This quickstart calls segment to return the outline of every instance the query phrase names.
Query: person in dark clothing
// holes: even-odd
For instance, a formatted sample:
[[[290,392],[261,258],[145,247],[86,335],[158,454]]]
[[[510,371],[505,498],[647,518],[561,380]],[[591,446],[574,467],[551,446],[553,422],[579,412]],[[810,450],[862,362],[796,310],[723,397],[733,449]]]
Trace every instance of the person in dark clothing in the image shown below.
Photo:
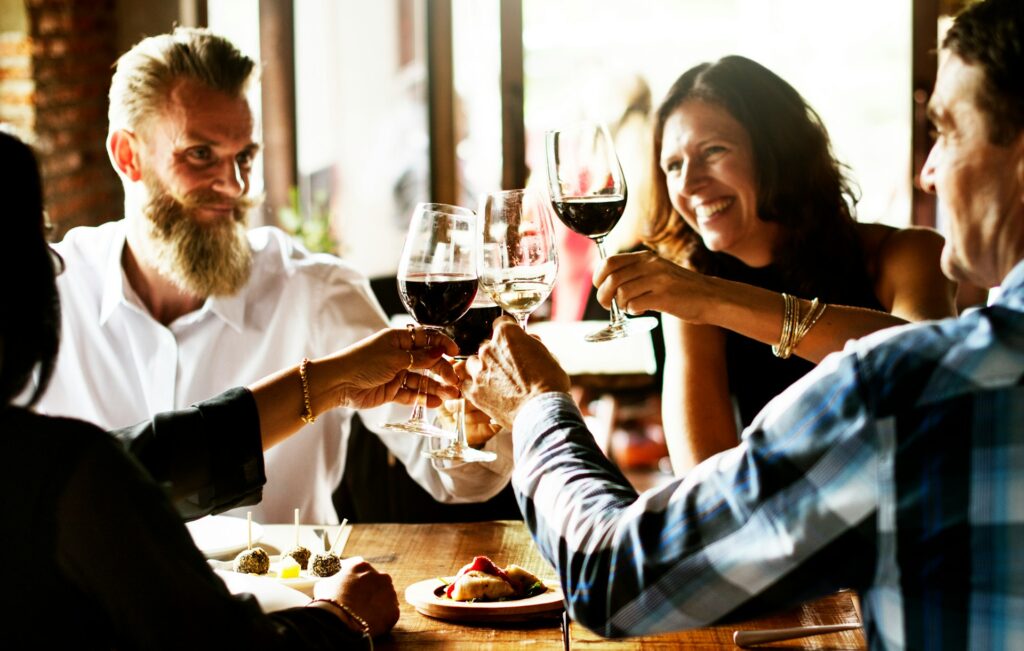
[[[63,263],[46,242],[39,166],[30,148],[13,136],[0,132],[0,155],[5,171],[6,231],[0,255],[0,270],[8,280],[7,305],[0,319],[0,453],[8,465],[0,478],[2,535],[13,563],[2,598],[6,642],[19,648],[80,645],[90,648],[184,648],[224,640],[236,648],[327,648],[372,646],[372,636],[388,632],[398,619],[397,597],[390,577],[359,558],[345,560],[341,573],[316,583],[311,606],[264,615],[253,596],[232,596],[193,543],[181,520],[259,501],[265,480],[263,450],[289,437],[325,411],[339,406],[371,407],[391,400],[411,404],[420,384],[433,406],[458,391],[411,370],[429,368],[450,384],[458,380],[443,354],[458,352],[453,341],[421,330],[384,330],[327,357],[304,362],[246,387],[236,388],[185,410],[163,414],[114,436],[82,421],[34,414],[30,407],[44,393],[59,346],[60,307],[55,282]]]

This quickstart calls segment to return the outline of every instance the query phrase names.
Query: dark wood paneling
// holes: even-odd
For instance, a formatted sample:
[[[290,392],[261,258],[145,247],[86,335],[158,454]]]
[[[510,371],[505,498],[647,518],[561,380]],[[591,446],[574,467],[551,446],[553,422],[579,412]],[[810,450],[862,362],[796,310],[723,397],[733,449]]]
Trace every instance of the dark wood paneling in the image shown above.
[[[503,190],[525,187],[527,176],[525,153],[524,92],[523,47],[522,42],[522,0],[501,0],[501,84],[502,106],[502,148],[503,160],[502,183]]]
[[[261,59],[265,63],[262,73],[262,121],[264,146],[263,155],[266,199],[264,203],[266,223],[274,224],[279,209],[290,205],[290,188],[297,186],[298,177],[294,53],[294,23],[293,0],[260,0],[259,9]]]
[[[936,223],[936,198],[922,191],[918,181],[919,175],[933,142],[926,114],[926,108],[937,70],[937,60],[936,56],[939,12],[939,0],[913,0],[912,35],[912,87],[911,91],[912,111],[912,167],[911,172],[913,180],[912,223],[916,225],[934,227]]]
[[[428,114],[430,146],[430,197],[433,202],[455,204],[458,197],[455,149],[456,144],[455,129],[452,29],[451,0],[430,0],[427,9]]]

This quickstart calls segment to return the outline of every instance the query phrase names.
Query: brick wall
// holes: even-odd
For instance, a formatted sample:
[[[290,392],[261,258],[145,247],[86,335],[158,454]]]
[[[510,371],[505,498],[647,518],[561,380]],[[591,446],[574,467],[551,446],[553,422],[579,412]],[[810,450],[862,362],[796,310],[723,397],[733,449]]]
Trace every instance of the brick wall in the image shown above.
[[[107,94],[116,54],[115,0],[27,0],[28,24],[28,46],[31,52],[32,92],[35,110],[31,127],[36,139],[44,179],[47,207],[59,239],[68,228],[78,225],[92,225],[120,217],[123,211],[123,193],[120,182],[110,164],[105,151]]]

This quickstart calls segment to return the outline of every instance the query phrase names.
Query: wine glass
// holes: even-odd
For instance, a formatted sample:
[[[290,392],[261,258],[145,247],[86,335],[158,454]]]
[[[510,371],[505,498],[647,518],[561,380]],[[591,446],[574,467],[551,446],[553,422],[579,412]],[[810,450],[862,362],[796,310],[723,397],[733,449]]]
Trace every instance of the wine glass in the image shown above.
[[[472,306],[459,320],[443,329],[444,333],[454,340],[459,347],[459,353],[455,358],[463,360],[476,353],[481,345],[491,337],[493,321],[502,315],[502,308],[493,302],[486,293],[478,292]],[[432,451],[427,455],[436,459],[469,462],[490,462],[498,456],[493,452],[477,450],[468,445],[465,427],[465,400],[461,397],[458,401],[458,408],[455,414],[455,439],[446,447]]]
[[[622,216],[627,200],[625,179],[610,136],[605,126],[598,124],[583,124],[561,130],[548,131],[545,135],[548,183],[552,204],[558,217],[568,228],[591,239],[596,243],[601,259],[607,258],[603,241]],[[657,324],[657,319],[649,316],[627,318],[612,299],[609,325],[584,337],[589,342],[607,341],[652,330]]]
[[[529,316],[550,295],[557,273],[557,256],[554,230],[547,201],[536,193],[522,189],[486,193],[482,198],[479,216],[479,269],[480,287],[499,306],[514,317],[525,331]]]
[[[467,312],[472,304],[478,289],[476,262],[476,217],[472,210],[447,204],[421,203],[415,207],[410,223],[397,274],[398,287],[401,300],[408,313],[422,326],[439,329],[454,323]],[[425,417],[425,408],[418,385],[413,414],[405,422],[384,424],[383,428],[434,437],[447,437],[449,433],[430,424]]]

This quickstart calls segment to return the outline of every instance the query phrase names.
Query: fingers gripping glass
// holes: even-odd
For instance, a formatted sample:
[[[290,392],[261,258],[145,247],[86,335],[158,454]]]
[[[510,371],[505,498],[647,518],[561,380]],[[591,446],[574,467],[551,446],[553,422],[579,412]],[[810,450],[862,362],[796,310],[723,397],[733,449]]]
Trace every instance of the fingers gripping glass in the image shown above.
[[[414,209],[400,261],[397,276],[400,298],[407,311],[419,325],[429,328],[438,329],[456,322],[470,307],[477,293],[476,248],[476,217],[472,210],[444,204],[420,204]],[[451,436],[448,432],[432,425],[427,421],[420,389],[422,382],[417,382],[417,392],[413,413],[407,421],[382,425],[387,429],[434,437]]]
[[[604,125],[584,124],[566,129],[547,132],[545,137],[548,183],[552,204],[558,217],[567,227],[591,239],[596,243],[601,259],[607,258],[603,241],[622,216],[627,200],[627,188],[611,137]],[[609,325],[585,337],[588,342],[606,341],[650,331],[657,325],[657,319],[649,316],[626,318],[613,298],[611,304]]]

